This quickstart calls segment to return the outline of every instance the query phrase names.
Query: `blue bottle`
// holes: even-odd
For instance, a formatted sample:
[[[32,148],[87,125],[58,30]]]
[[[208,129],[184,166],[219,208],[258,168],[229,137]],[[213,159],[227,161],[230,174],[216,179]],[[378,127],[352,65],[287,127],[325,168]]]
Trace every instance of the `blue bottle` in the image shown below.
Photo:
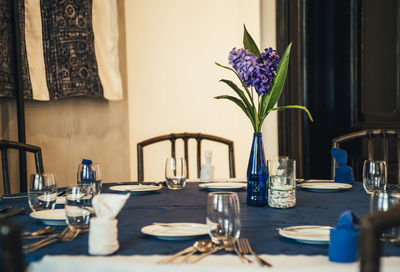
[[[263,146],[262,137],[262,133],[254,133],[253,139],[247,172],[247,204],[254,206],[266,206],[268,203],[268,179],[269,175],[264,153]]]

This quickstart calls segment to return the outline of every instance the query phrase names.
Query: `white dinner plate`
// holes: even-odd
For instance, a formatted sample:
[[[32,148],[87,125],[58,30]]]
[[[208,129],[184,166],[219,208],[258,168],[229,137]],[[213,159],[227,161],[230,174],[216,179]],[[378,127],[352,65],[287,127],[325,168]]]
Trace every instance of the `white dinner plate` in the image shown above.
[[[132,195],[141,195],[156,192],[162,189],[163,188],[161,186],[149,185],[138,184],[140,185],[125,185],[111,186],[109,189],[113,191],[124,192],[128,192]]]
[[[193,239],[200,236],[207,235],[208,233],[207,224],[191,223],[154,223],[154,224],[146,226],[141,229],[141,232],[148,235],[154,236],[162,240],[188,240]]]
[[[56,204],[65,204],[66,200],[66,197],[64,196],[59,196],[61,197],[57,197],[56,200]]]
[[[298,184],[298,186],[304,189],[315,192],[335,192],[345,190],[352,188],[351,184],[344,183],[330,182],[303,182],[305,183]]]
[[[307,225],[297,226],[287,227],[279,230],[279,234],[284,237],[295,240],[301,243],[312,244],[329,244],[330,240],[330,229],[333,228],[329,226]]]
[[[33,212],[29,215],[33,218],[41,220],[44,224],[49,225],[67,225],[66,220],[65,209],[50,209],[48,210],[44,210]]]
[[[199,184],[199,187],[203,189],[206,189],[210,191],[236,191],[241,190],[247,188],[247,184],[246,183],[224,182],[214,182],[212,183],[205,183]]]

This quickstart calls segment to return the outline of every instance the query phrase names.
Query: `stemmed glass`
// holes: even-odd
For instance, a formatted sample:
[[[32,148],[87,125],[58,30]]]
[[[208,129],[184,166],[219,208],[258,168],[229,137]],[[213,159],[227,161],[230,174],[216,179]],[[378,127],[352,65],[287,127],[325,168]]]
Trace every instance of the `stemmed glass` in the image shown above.
[[[240,214],[240,205],[237,194],[233,192],[214,192],[208,194],[207,207],[207,225],[209,234],[213,242],[217,244],[222,244],[226,241],[230,239],[235,239],[239,238],[240,234],[241,227]]]
[[[80,163],[78,168],[77,175],[77,182],[79,186],[94,186],[95,190],[95,194],[99,194],[101,192],[102,186],[102,174],[100,165],[97,163],[88,164]]]
[[[29,205],[32,211],[36,211],[50,209],[54,209],[56,204],[57,192],[56,178],[55,174],[49,173],[44,174],[33,174],[30,176],[30,180],[28,188],[28,199]]]
[[[95,186],[72,186],[67,188],[66,196],[65,211],[66,215],[66,219],[68,226],[72,229],[85,229],[89,228],[89,223],[91,214],[93,210],[92,205],[92,200],[95,194]]]
[[[387,174],[386,163],[385,161],[367,160],[365,160],[363,166],[363,185],[365,190],[368,194],[372,194],[375,191],[379,189],[386,189],[387,183]]]
[[[372,214],[379,211],[385,212],[392,207],[400,204],[400,193],[397,188],[396,190],[376,190],[371,194],[370,205],[370,213]],[[400,227],[396,226],[398,227],[393,227],[388,229],[380,234],[380,240],[385,241],[396,242],[400,240]]]
[[[187,172],[186,161],[184,158],[180,158],[176,159],[172,157],[168,158],[167,159],[165,165],[165,176],[167,185],[169,189],[176,190],[183,189],[185,185],[187,176]]]

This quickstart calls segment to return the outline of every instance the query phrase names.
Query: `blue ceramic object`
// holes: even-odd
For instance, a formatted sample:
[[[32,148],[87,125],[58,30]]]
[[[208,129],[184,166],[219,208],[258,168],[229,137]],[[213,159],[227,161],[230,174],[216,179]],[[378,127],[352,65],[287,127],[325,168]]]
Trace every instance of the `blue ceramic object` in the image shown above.
[[[253,139],[247,172],[247,204],[254,206],[266,206],[268,202],[268,196],[267,198],[268,188],[268,179],[269,175],[264,153],[263,146],[262,137],[262,133],[254,133]]]

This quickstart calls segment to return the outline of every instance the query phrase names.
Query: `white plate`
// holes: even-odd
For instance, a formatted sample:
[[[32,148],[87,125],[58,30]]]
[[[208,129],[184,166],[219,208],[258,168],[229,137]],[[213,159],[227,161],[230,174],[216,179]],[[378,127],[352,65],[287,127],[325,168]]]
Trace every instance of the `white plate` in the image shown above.
[[[49,225],[66,225],[66,220],[65,209],[53,209],[55,210],[49,209],[51,210],[45,210],[33,212],[29,215],[33,218],[41,220],[44,224]]]
[[[56,200],[56,204],[65,204],[66,200],[66,197],[64,196],[60,196],[62,197],[57,197]]]
[[[216,182],[214,183],[205,183],[199,184],[199,187],[211,191],[236,191],[241,190],[247,188],[247,184],[243,183],[227,182]]]
[[[306,225],[301,226],[295,226],[284,228],[279,230],[279,234],[284,237],[295,240],[301,243],[312,244],[329,244],[330,240],[330,230],[333,227],[328,226]]]
[[[298,186],[304,189],[315,192],[333,192],[345,190],[352,188],[351,184],[344,183],[330,182],[305,182],[298,185]]]
[[[148,235],[154,236],[162,240],[186,240],[193,239],[199,236],[207,235],[208,233],[207,224],[189,223],[154,223],[154,224],[146,226],[141,229],[141,232]]]
[[[149,185],[144,185],[138,184],[140,185],[125,185],[111,186],[109,189],[113,191],[124,192],[128,192],[132,195],[141,195],[150,193],[158,191],[162,189],[162,187],[161,186]]]

